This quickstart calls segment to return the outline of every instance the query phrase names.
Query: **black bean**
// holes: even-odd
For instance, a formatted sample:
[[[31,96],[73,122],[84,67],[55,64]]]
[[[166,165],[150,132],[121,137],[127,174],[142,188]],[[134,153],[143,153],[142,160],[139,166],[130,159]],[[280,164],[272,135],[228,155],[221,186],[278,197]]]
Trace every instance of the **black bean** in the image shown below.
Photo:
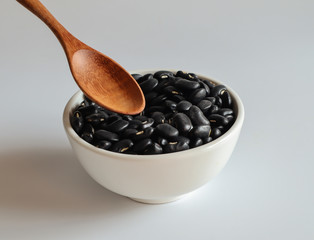
[[[111,148],[112,151],[122,153],[126,151],[134,145],[134,143],[129,139],[124,139],[115,143],[114,144]]]
[[[189,116],[191,120],[194,125],[207,125],[209,124],[209,120],[207,119],[203,113],[200,108],[194,105],[189,109],[188,113],[188,117]]]
[[[104,140],[97,142],[95,146],[102,149],[108,150],[112,145],[113,144],[109,141]]]
[[[191,130],[190,135],[193,138],[205,138],[209,137],[211,130],[211,126],[209,125],[198,125],[200,126],[196,126]]]
[[[153,126],[154,122],[154,119],[150,118],[147,118],[147,120],[142,122],[142,123],[139,127],[139,128],[137,129],[142,130],[149,127]]]
[[[215,139],[221,136],[222,134],[221,130],[220,129],[216,127],[217,128],[212,128],[210,136],[214,139]]]
[[[140,74],[131,74],[132,76],[136,81],[142,77],[142,75]]]
[[[183,143],[190,144],[190,139],[187,137],[185,137],[180,135],[176,137],[170,142],[172,143],[179,142]]]
[[[216,105],[212,105],[206,113],[207,118],[210,114],[212,114],[217,113],[219,109],[220,108]]]
[[[90,105],[86,106],[80,107],[76,110],[80,111],[80,113],[84,116],[86,116],[97,112],[97,109],[95,105]],[[108,116],[107,117],[108,119]]]
[[[210,94],[210,90],[209,86],[202,81],[200,81],[200,83],[201,87],[205,89],[206,93],[206,96],[209,96]]]
[[[233,110],[229,108],[222,108],[220,109],[219,109],[217,113],[223,116],[230,115],[234,114],[233,113]]]
[[[224,91],[221,95],[220,98],[221,96],[222,102],[222,107],[226,108],[230,108],[232,105],[232,100],[231,96],[228,91]]]
[[[137,129],[142,123],[140,120],[134,119],[132,120],[130,120],[128,125],[127,128],[133,129]]]
[[[86,121],[94,126],[100,125],[99,124],[104,122],[108,119],[108,115],[106,115],[103,113],[93,113],[95,114],[91,114],[85,117],[85,119]]]
[[[100,130],[96,130],[94,135],[95,137],[96,138],[100,140],[117,141],[119,141],[119,137],[118,134],[102,129],[98,129]]]
[[[166,107],[164,106],[150,106],[152,107],[148,107],[146,110],[147,113],[158,112],[158,111],[160,112],[164,112],[166,111]]]
[[[191,147],[189,148],[194,148],[202,145],[203,144],[203,140],[200,138],[196,138],[192,140],[189,145]]]
[[[160,105],[164,102],[163,101],[167,99],[167,96],[163,94],[160,95],[151,100],[150,104],[151,106],[156,105]]]
[[[160,124],[165,123],[166,118],[165,117],[163,113],[161,112],[154,112],[152,113],[151,114],[151,118],[153,118],[156,125]]]
[[[205,113],[209,110],[212,105],[212,102],[208,100],[204,99],[205,100],[201,100],[197,105],[202,111],[204,113]]]
[[[189,132],[192,128],[193,127],[192,123],[190,119],[186,114],[182,113],[176,113],[173,118],[172,122],[177,129],[178,129],[180,133],[185,134]]]
[[[169,153],[181,151],[189,149],[189,145],[186,143],[181,142],[177,142],[173,143],[170,142],[166,145],[165,145],[163,149],[165,153]]]
[[[84,132],[80,135],[82,139],[89,143],[92,143],[93,141],[93,134],[92,133]]]
[[[169,110],[174,112],[176,109],[177,103],[173,101],[169,100],[165,100],[164,103],[167,109],[169,109]]]
[[[153,142],[150,138],[147,138],[143,139],[134,144],[134,146],[132,148],[134,152],[138,153],[142,153],[149,145],[153,144]]]
[[[144,150],[143,154],[147,155],[160,154],[164,151],[163,150],[161,146],[157,143],[154,143],[150,145]]]
[[[168,140],[164,138],[160,137],[156,137],[155,142],[162,146],[166,146],[164,145],[168,144]]]
[[[116,121],[111,123],[111,124],[106,125],[106,129],[116,133],[120,132],[127,128],[129,124],[129,121],[123,120],[124,119],[120,119]]]
[[[164,88],[163,87],[162,92],[168,96],[178,95],[182,95],[182,92],[178,90],[178,89],[173,86],[168,86]]]
[[[226,92],[226,86],[222,85],[217,85],[211,89],[211,96],[215,97],[223,94],[224,92],[225,90]]]
[[[177,105],[177,111],[182,112],[188,111],[192,105],[192,103],[188,101],[184,100],[180,101]]]
[[[154,132],[154,128],[153,127],[149,127],[139,131],[137,133],[133,134],[130,135],[130,138],[136,142],[143,139],[147,138],[151,138],[151,137]]]
[[[179,77],[190,80],[194,80],[196,77],[196,75],[192,73],[186,73],[180,70],[181,71],[177,71],[176,76],[177,77]]]
[[[70,122],[72,127],[76,133],[79,133],[82,129],[84,125],[84,119],[82,115],[79,111],[75,111],[71,117],[70,118]]]
[[[151,101],[159,95],[160,94],[154,91],[153,91],[151,92],[150,92],[146,94],[145,95],[145,99],[147,104],[150,104]]]
[[[185,98],[183,96],[179,95],[173,95],[168,98],[176,102],[177,103],[183,100],[185,100]]]
[[[204,83],[211,89],[215,87],[216,85],[214,82],[206,80],[203,80]]]
[[[224,126],[227,125],[229,121],[228,120],[227,118],[221,115],[217,114],[212,114],[208,116],[208,118],[210,122],[213,126],[222,126],[220,125]]]
[[[206,97],[205,100],[209,100],[209,101],[213,103],[211,104],[215,104],[216,100],[216,98],[214,97]]]
[[[158,71],[154,73],[153,77],[159,80],[168,79],[169,77],[173,77],[174,75],[172,72],[168,71],[167,71],[161,70],[163,71]]]
[[[118,120],[122,119],[122,117],[121,116],[116,114],[113,114],[109,116],[107,120],[107,124],[110,124]]]
[[[153,78],[153,74],[149,73],[147,74],[146,74],[139,78],[137,81],[139,84],[149,79]]]
[[[147,121],[148,117],[146,116],[139,115],[133,118],[136,120],[140,120],[139,121],[143,122]]]
[[[210,135],[209,137],[203,139],[203,144],[211,142],[213,139]]]
[[[216,95],[215,100],[216,98],[215,105],[217,105],[219,109],[220,108],[222,107],[222,99],[218,96],[217,97]]]
[[[201,88],[194,90],[189,97],[189,98],[192,103],[196,104],[202,100],[206,97],[206,90],[204,88]]]
[[[124,130],[121,134],[122,137],[125,138],[130,138],[130,136],[135,134],[139,131],[137,129],[133,128],[128,128]]]
[[[156,126],[155,130],[156,134],[160,135],[162,137],[166,137],[164,138],[171,139],[177,137],[179,135],[179,131],[174,127],[169,124],[165,123],[164,124],[160,124]]]
[[[200,87],[200,83],[196,81],[186,80],[188,79],[179,78],[175,83],[175,87],[180,88],[178,89],[189,90],[194,90]]]
[[[154,78],[149,78],[151,79],[148,79],[144,81],[139,84],[144,94],[149,92],[153,90],[158,84],[158,80]]]

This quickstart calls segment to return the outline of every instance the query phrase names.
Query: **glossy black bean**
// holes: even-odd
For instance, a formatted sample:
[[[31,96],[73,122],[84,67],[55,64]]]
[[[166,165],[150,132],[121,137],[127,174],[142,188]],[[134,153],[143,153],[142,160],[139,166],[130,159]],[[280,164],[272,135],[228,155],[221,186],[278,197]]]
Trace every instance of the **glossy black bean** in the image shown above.
[[[220,108],[217,113],[220,115],[224,116],[228,115],[232,115],[233,114],[233,110],[229,108]]]
[[[179,88],[177,89],[190,90],[194,90],[200,87],[201,86],[199,82],[195,81],[187,80],[188,79],[179,78],[175,83],[175,87]]]
[[[164,145],[168,144],[168,140],[162,137],[155,137],[155,139],[154,139],[156,143],[157,143],[162,146],[166,146]]]
[[[110,124],[117,121],[117,120],[121,120],[123,118],[119,115],[113,114],[109,116],[106,122],[108,124]]]
[[[216,95],[215,100],[216,98],[215,105],[217,105],[219,109],[220,108],[222,107],[222,99],[218,96],[217,97]]]
[[[96,130],[94,134],[94,137],[100,140],[117,141],[119,141],[119,137],[118,134],[102,129],[98,129],[100,130]]]
[[[156,126],[155,131],[157,135],[165,138],[168,139],[172,139],[178,136],[179,135],[179,131],[174,127],[169,124],[165,123],[164,124],[160,124]]]
[[[222,134],[221,130],[220,129],[216,127],[217,128],[212,128],[210,136],[211,137],[214,139],[215,139],[221,136]]]
[[[209,96],[210,94],[210,89],[208,85],[202,81],[200,81],[200,83],[201,87],[205,89],[206,93],[206,96]]]
[[[121,119],[120,119],[118,120],[117,120],[111,123],[106,126],[106,130],[112,131],[113,132],[118,133],[122,131],[128,127],[129,123],[129,121]]]
[[[112,145],[112,144],[111,142],[106,140],[102,140],[102,141],[97,142],[95,146],[102,149],[108,150]]]
[[[189,148],[194,148],[202,145],[203,144],[203,140],[200,138],[196,138],[192,140],[189,145],[191,147]]]
[[[209,124],[209,120],[207,119],[203,113],[200,108],[194,105],[189,109],[188,113],[188,117],[189,116],[191,120],[194,125],[207,125]]]
[[[93,134],[90,132],[82,132],[82,134],[80,135],[82,139],[89,143],[92,143],[93,141]]]
[[[121,137],[124,138],[131,138],[129,137],[137,133],[138,131],[137,129],[133,128],[128,128],[126,129],[121,133]]]
[[[150,92],[146,94],[145,95],[145,99],[147,104],[150,104],[151,101],[159,95],[160,94],[154,91],[153,91],[151,92]]]
[[[160,124],[165,123],[166,117],[165,119],[165,115],[161,112],[157,112],[159,111],[151,113],[151,118],[153,118],[156,125]]]
[[[129,121],[133,120],[133,117],[130,115],[122,115],[122,119]]]
[[[84,119],[82,115],[79,111],[75,111],[71,117],[70,118],[70,122],[72,127],[76,133],[79,133],[82,129],[84,125]]]
[[[137,81],[139,84],[149,79],[153,78],[153,74],[149,73],[147,74],[146,74],[139,78]]]
[[[220,97],[221,97],[222,101],[222,107],[226,108],[230,108],[232,105],[232,99],[230,94],[227,90],[223,92]]]
[[[156,105],[161,105],[167,98],[167,96],[163,94],[160,95],[151,100],[150,104],[151,106]]]
[[[162,71],[158,71],[154,73],[153,77],[159,80],[168,79],[169,77],[173,77],[174,75],[173,73],[169,71],[161,70]]]
[[[203,88],[199,88],[195,90],[190,94],[189,98],[190,100],[193,104],[197,104],[198,103],[206,97],[206,90]]]
[[[222,85],[217,85],[211,89],[211,96],[215,97],[223,94],[224,92],[225,90],[226,92],[226,86]]]
[[[208,137],[203,139],[203,144],[205,144],[210,142],[214,139],[210,136]]]
[[[188,80],[194,80],[196,77],[196,75],[192,73],[186,73],[180,70],[181,71],[177,71],[176,76],[176,77],[180,77]]]
[[[204,99],[205,100],[201,100],[197,105],[202,111],[204,113],[205,113],[209,110],[212,105],[212,102],[208,100]]]
[[[77,109],[83,116],[86,116],[97,112],[97,107],[94,105],[90,105],[86,106],[82,106]]]
[[[192,123],[190,119],[186,114],[182,113],[176,113],[173,118],[172,123],[179,131],[180,133],[185,134],[189,132],[192,128],[193,127]]]
[[[145,138],[147,139],[143,139],[134,144],[134,146],[132,148],[133,151],[137,153],[142,153],[149,145],[153,144],[153,141],[149,138]]]
[[[211,104],[215,104],[216,100],[216,98],[214,97],[206,97],[205,100],[209,100],[209,101],[213,103]]]
[[[148,155],[160,154],[163,153],[163,150],[161,146],[157,143],[154,143],[150,145],[144,150],[143,154]]]
[[[139,131],[137,133],[133,134],[130,135],[130,138],[136,142],[143,139],[147,138],[151,138],[151,137],[154,132],[154,128],[153,127],[149,127]]]
[[[206,80],[203,80],[204,83],[211,89],[215,87],[216,85],[214,82]]]
[[[210,114],[212,114],[217,113],[219,109],[220,108],[216,105],[212,105],[206,113],[207,118]]]
[[[187,137],[180,135],[176,137],[172,140],[171,139],[171,143],[179,142],[183,143],[190,144],[190,139]]]
[[[164,112],[166,111],[166,107],[164,106],[150,106],[152,107],[148,107],[146,110],[147,113],[158,112],[158,111],[160,112]]]
[[[177,103],[178,103],[183,100],[185,100],[185,97],[180,95],[171,95],[173,96],[169,96],[169,99]]]
[[[178,95],[182,95],[182,92],[178,90],[178,89],[173,86],[168,86],[164,88],[163,87],[162,92],[168,96]]]
[[[190,135],[190,137],[195,139],[196,138],[205,138],[209,137],[211,130],[211,126],[209,125],[198,125],[200,126],[195,126],[191,131],[189,135]]]
[[[136,81],[142,77],[142,75],[140,74],[131,74],[132,76]]]
[[[117,142],[113,144],[112,148],[111,146],[111,151],[122,153],[126,151],[134,145],[134,143],[129,139],[124,139],[122,140]]]
[[[168,110],[173,111],[173,113],[176,109],[177,103],[171,100],[166,100],[165,99],[164,104]]]
[[[180,112],[185,112],[189,110],[192,105],[192,103],[186,100],[184,100],[180,101],[177,105],[177,111]]]
[[[93,113],[95,114],[91,114],[85,117],[85,119],[86,121],[94,126],[96,126],[104,122],[108,119],[108,115],[102,114],[104,113]]]
[[[153,90],[158,84],[158,80],[154,78],[149,78],[151,79],[148,79],[144,81],[139,84],[144,94],[149,92]]]
[[[147,118],[147,120],[142,122],[142,123],[139,127],[138,129],[141,130],[146,129],[144,128],[152,127],[154,123],[154,119],[152,118]]]
[[[223,126],[227,125],[229,121],[228,120],[227,118],[221,115],[217,114],[212,114],[208,116],[209,122],[210,120],[211,125],[216,126],[221,126],[221,125]]]
[[[140,120],[134,119],[129,121],[129,126],[128,124],[127,128],[132,129],[137,129],[142,123]]]
[[[163,149],[165,153],[169,153],[181,151],[190,149],[189,148],[189,145],[185,143],[179,142],[172,143],[170,142],[166,145],[165,145]]]

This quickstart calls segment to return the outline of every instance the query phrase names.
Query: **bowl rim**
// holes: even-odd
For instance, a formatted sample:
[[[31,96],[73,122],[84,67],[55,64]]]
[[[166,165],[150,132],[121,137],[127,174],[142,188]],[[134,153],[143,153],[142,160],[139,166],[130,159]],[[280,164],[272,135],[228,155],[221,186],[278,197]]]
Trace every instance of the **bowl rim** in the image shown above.
[[[195,73],[198,77],[206,80],[214,82],[216,84],[222,84],[226,86],[232,98],[234,103],[236,103],[236,109],[237,115],[235,121],[229,130],[222,135],[216,139],[210,142],[194,148],[182,151],[170,153],[166,153],[153,155],[138,155],[117,153],[99,148],[87,142],[78,136],[79,135],[75,132],[70,123],[70,114],[73,110],[75,105],[76,106],[79,104],[78,99],[82,100],[83,96],[83,92],[79,90],[70,98],[65,107],[63,113],[63,122],[64,128],[69,137],[70,137],[77,143],[82,147],[107,157],[123,159],[130,161],[131,160],[143,160],[147,161],[152,160],[159,160],[167,157],[174,156],[178,157],[183,156],[189,155],[193,156],[195,152],[207,150],[211,149],[218,145],[219,145],[228,140],[231,136],[233,132],[242,127],[244,119],[245,113],[244,107],[242,101],[237,93],[231,88],[227,85],[220,81],[211,77],[208,77],[202,74]],[[149,73],[153,73],[157,71],[161,71],[161,69],[145,69],[141,70],[128,71],[131,73],[129,74],[137,73],[144,74]],[[180,70],[167,69],[163,69],[166,71],[176,72]],[[192,71],[190,71],[181,70],[188,73]]]

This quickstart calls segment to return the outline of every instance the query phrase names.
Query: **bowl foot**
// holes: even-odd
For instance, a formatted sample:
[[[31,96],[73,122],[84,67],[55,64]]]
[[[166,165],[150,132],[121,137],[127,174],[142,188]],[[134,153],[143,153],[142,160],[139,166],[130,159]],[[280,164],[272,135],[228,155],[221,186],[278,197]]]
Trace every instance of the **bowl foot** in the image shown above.
[[[135,201],[138,202],[148,204],[163,204],[173,202],[178,200],[185,196],[186,195],[181,195],[181,196],[169,198],[155,199],[146,199],[134,198],[130,198],[130,199]]]

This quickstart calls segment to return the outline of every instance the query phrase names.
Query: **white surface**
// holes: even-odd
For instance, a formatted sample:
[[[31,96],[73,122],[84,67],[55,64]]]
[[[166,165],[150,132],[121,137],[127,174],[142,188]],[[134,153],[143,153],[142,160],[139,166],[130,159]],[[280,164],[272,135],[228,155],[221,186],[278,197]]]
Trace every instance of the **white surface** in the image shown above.
[[[58,42],[47,27],[15,1],[0,1],[0,76],[1,80],[0,157],[0,239],[77,239],[154,239],[210,239],[214,240],[235,239],[292,239],[310,240],[314,238],[314,202],[313,183],[314,154],[313,150],[314,118],[313,104],[314,52],[314,2],[310,0],[220,1],[216,0],[172,1],[66,0],[44,0],[44,4],[78,38],[115,59],[129,70],[135,69],[158,68],[186,69],[216,78],[224,82],[238,92],[245,104],[246,118],[238,144],[227,166],[216,179],[187,198],[167,205],[144,205],[116,195],[104,189],[88,177],[73,155],[62,125],[62,112],[65,104],[77,88],[69,72],[64,54]]]

